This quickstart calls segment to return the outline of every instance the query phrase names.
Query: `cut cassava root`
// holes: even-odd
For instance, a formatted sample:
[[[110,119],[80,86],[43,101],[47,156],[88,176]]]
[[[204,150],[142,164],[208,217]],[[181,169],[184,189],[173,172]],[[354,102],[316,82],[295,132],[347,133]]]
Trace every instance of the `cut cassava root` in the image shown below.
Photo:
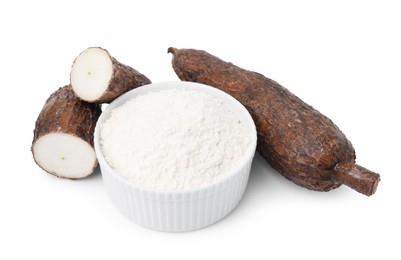
[[[93,104],[83,101],[77,97],[72,90],[70,84],[59,89],[50,96],[43,107],[38,117],[35,125],[34,136],[31,148],[35,162],[43,169],[47,172],[56,176],[72,179],[77,179],[86,177],[92,174],[97,164],[97,160],[93,145],[93,139],[94,131],[97,120],[101,113],[101,107],[97,104]]]
[[[93,138],[96,122],[101,113],[100,103],[108,103],[131,89],[151,83],[149,79],[134,69],[119,62],[108,54],[107,50],[97,47],[93,47],[85,50],[75,59],[70,74],[70,84],[54,92],[46,102],[37,119],[31,148],[34,159],[38,165],[46,171],[56,176],[74,179],[83,178],[93,173],[97,164],[97,160],[93,145]]]
[[[119,62],[109,54],[107,50],[99,47],[90,47],[79,54],[73,63],[70,75],[70,82],[73,90],[80,99],[90,102],[101,103],[109,103],[122,94],[130,90],[143,85],[150,84],[151,82],[148,78],[140,73],[136,70]]]
[[[181,80],[203,83],[221,89],[234,97],[246,107],[254,119],[258,133],[258,151],[270,165],[288,179],[301,186],[312,190],[327,191],[338,187],[342,184],[347,185],[357,191],[369,196],[375,193],[380,177],[379,175],[360,166],[355,163],[355,151],[351,143],[335,124],[328,118],[307,104],[276,82],[258,73],[246,70],[224,61],[204,51],[189,49],[168,48],[168,52],[173,54],[173,67],[176,73]]]

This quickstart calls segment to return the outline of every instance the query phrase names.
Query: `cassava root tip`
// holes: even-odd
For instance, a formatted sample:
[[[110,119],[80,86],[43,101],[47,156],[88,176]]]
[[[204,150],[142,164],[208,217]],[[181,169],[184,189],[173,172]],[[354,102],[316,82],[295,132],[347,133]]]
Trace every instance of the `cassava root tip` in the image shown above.
[[[171,47],[170,48],[169,46],[168,51],[167,53],[171,53],[174,54],[177,50],[177,48]]]
[[[337,180],[355,190],[359,192],[368,196],[372,195],[376,192],[378,184],[380,180],[380,175],[352,162],[346,162],[344,163],[340,163],[336,165],[334,169],[335,173],[334,177]]]

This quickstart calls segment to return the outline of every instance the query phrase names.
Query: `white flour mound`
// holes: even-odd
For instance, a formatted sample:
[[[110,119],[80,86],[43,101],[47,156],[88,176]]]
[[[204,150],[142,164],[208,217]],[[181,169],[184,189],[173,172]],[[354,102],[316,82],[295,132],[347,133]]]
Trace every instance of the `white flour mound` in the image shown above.
[[[244,156],[250,145],[250,136],[241,122],[224,104],[222,100],[202,92],[190,90],[180,90],[170,89],[145,94],[137,97],[112,110],[111,117],[101,125],[100,141],[104,157],[111,167],[122,177],[136,184],[147,188],[159,190],[182,190],[201,187],[211,183],[227,175],[243,163]]]

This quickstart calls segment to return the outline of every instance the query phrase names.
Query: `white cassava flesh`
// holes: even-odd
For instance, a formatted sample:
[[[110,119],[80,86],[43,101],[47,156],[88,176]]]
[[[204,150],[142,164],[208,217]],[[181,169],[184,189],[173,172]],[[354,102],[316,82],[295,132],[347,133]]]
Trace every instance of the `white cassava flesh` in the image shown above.
[[[109,54],[107,50],[99,47],[90,47],[82,52],[75,60],[72,66],[70,77],[70,83],[75,94],[80,98],[88,102],[99,103],[109,103],[119,96],[130,90],[143,85],[149,84],[151,82],[148,78],[132,68],[119,62]]]
[[[75,93],[82,99],[89,102],[99,99],[107,89],[113,73],[113,64],[110,56],[106,50],[99,48],[88,48],[79,55],[74,62],[71,72],[70,78],[72,87]]]
[[[80,138],[70,134],[60,133],[50,133],[43,136],[37,140],[32,148],[35,160],[44,170],[54,175],[65,178],[76,179],[85,177],[91,174],[97,163],[96,155],[92,146]]]

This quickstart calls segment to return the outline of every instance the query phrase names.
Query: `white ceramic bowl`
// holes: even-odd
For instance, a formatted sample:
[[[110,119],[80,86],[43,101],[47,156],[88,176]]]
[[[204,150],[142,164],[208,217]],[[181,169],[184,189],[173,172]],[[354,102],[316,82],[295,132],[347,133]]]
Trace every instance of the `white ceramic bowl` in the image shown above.
[[[161,231],[176,232],[195,230],[212,224],[223,218],[237,206],[244,193],[247,184],[252,161],[256,150],[256,130],[254,122],[246,109],[236,99],[222,91],[206,85],[189,82],[177,81],[151,84],[134,89],[124,94],[108,105],[96,124],[94,143],[102,174],[105,187],[114,205],[127,217],[134,222],[145,227]],[[251,144],[240,167],[223,178],[207,186],[195,189],[179,191],[162,191],[145,188],[126,180],[117,174],[108,164],[103,155],[99,140],[100,125],[110,116],[111,110],[136,96],[165,89],[190,89],[207,93],[223,100],[225,105],[242,121],[248,131],[251,138]]]

